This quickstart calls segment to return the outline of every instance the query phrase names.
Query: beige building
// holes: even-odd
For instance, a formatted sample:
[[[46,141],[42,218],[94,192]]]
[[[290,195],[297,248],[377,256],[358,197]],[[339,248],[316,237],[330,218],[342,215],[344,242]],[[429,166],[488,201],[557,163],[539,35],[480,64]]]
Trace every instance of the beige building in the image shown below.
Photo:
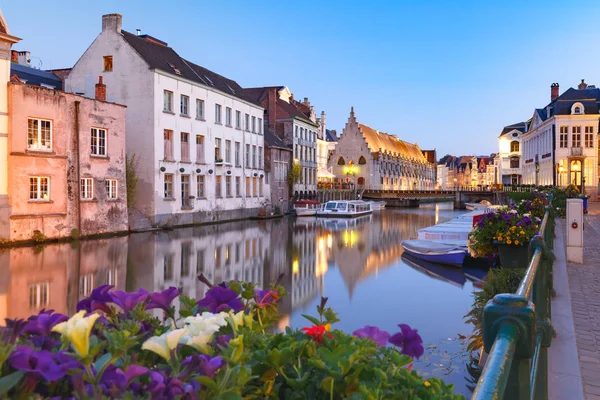
[[[436,165],[428,162],[417,143],[413,144],[400,140],[397,136],[381,132],[358,122],[352,107],[348,121],[328,162],[338,182],[343,182],[358,189],[375,190],[410,190],[433,189],[435,185]]]

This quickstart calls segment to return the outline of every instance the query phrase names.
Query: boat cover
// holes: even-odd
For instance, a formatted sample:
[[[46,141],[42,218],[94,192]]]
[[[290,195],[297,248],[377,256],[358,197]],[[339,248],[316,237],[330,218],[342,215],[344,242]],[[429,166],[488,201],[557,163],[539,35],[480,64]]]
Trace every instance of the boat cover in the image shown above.
[[[466,251],[466,247],[450,243],[437,242],[426,240],[405,240],[401,243],[404,248],[408,250],[424,254],[446,254],[453,251]]]

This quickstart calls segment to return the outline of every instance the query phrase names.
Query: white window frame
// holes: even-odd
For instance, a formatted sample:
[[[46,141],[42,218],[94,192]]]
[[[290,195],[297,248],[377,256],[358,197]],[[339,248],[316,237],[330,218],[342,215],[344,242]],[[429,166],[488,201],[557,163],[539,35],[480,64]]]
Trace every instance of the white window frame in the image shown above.
[[[217,124],[221,124],[222,118],[222,106],[219,104],[215,104],[215,123]]]
[[[241,129],[241,111],[237,110],[236,111],[236,129]]]
[[[231,163],[231,140],[225,140],[225,155],[224,162],[229,163]]]
[[[28,142],[27,146],[28,150],[39,151],[52,151],[53,126],[52,121],[47,119],[36,118],[28,117]],[[42,131],[42,123],[49,123],[49,140],[45,141],[50,143],[43,145],[42,144],[43,135]],[[37,122],[37,126],[35,129],[36,132],[34,134],[37,144],[35,146],[32,142],[30,145],[30,123],[33,121]]]
[[[81,178],[80,181],[80,188],[81,200],[93,200],[94,196],[94,182],[93,178],[85,177],[87,178]]]
[[[205,198],[205,176],[203,175],[197,175],[197,181],[196,179],[197,187],[196,195],[197,194],[196,198]]]
[[[91,127],[91,155],[96,156],[103,157],[107,157],[107,130],[103,128],[95,127]],[[101,146],[101,141],[104,143]],[[103,138],[101,135],[102,132]]]
[[[200,99],[196,99],[196,119],[203,120],[204,120],[204,100]]]
[[[38,282],[29,284],[29,306],[31,309],[36,308],[46,307],[49,303],[50,292],[49,287],[49,282],[48,281],[44,282]],[[45,291],[45,302],[44,300],[42,294],[43,291]]]
[[[232,108],[228,107],[226,107],[225,120],[225,125],[229,127],[233,126],[232,125]]]
[[[241,177],[237,176],[235,177],[236,193],[236,197],[240,197],[241,195]]]
[[[262,135],[263,131],[263,122],[262,118],[258,118],[258,134],[261,135]]]
[[[174,174],[164,174],[163,179],[163,194],[165,199],[173,199],[174,181]],[[168,183],[166,177],[170,177],[170,181]]]
[[[50,177],[46,176],[30,176],[30,181],[29,190],[30,192],[29,197],[29,201],[40,202],[50,201]],[[36,186],[36,197],[34,198],[31,197],[32,192],[31,190],[32,184],[32,180],[36,180],[35,184]],[[44,193],[41,189],[42,186],[41,179],[45,179],[47,180],[46,184],[47,190],[44,198]]]
[[[105,181],[106,187],[106,191],[107,199],[111,200],[115,200],[118,199],[118,180],[116,179],[106,179]]]
[[[181,94],[180,97],[180,114],[184,116],[189,116],[189,96]]]
[[[163,99],[163,111],[171,113],[173,113],[173,92],[168,90],[164,90]]]

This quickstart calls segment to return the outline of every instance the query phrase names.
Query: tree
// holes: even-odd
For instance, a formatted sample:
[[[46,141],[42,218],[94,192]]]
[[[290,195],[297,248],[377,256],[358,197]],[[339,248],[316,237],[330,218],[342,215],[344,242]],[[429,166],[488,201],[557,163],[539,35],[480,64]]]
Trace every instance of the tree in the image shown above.
[[[301,165],[297,163],[293,163],[288,173],[287,179],[288,179],[289,188],[290,196],[292,195],[293,191],[293,186],[300,181],[302,173],[302,169]]]

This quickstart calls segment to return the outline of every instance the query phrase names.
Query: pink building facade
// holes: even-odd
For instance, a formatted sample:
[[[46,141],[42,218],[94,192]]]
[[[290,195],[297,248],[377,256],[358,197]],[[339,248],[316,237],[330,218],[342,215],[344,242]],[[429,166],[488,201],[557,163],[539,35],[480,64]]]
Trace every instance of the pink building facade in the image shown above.
[[[125,170],[125,129],[126,107],[121,105],[84,97],[55,90],[10,81],[8,85],[8,191],[10,215],[8,236],[0,229],[0,239],[15,241],[30,240],[37,234],[52,238],[98,235],[128,230]],[[101,94],[104,87],[100,81],[97,92]]]

